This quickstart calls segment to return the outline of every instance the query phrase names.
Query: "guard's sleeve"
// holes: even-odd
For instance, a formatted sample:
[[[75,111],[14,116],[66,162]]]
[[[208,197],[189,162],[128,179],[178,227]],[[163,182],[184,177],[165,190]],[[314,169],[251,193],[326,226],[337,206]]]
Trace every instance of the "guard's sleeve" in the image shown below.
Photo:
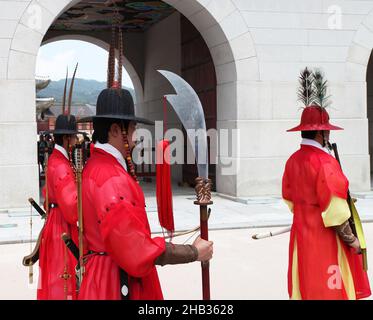
[[[289,176],[289,171],[288,173],[289,167],[288,169],[289,166],[287,162],[285,169],[282,180],[282,197],[285,202],[288,206],[291,212],[293,212],[294,207],[292,197],[291,190],[291,186]]]
[[[159,237],[155,238],[151,238],[147,222],[145,208],[137,206],[130,201],[124,194],[122,184],[122,191],[120,186],[115,184],[115,178],[111,178],[97,189],[96,196],[94,201],[99,213],[100,229],[107,253],[111,256],[114,261],[132,277],[140,278],[148,275],[154,269],[155,261],[166,249],[164,238]]]
[[[68,223],[72,225],[76,225],[78,219],[77,198],[77,188],[74,175],[71,168],[61,164],[56,169],[53,183],[54,183],[55,196],[57,201],[57,204],[64,218]]]
[[[319,206],[320,206],[325,227],[331,227],[340,225],[349,219],[351,215],[347,201],[348,181],[340,169],[339,164],[336,162],[329,162],[321,164],[316,183],[316,189]]]

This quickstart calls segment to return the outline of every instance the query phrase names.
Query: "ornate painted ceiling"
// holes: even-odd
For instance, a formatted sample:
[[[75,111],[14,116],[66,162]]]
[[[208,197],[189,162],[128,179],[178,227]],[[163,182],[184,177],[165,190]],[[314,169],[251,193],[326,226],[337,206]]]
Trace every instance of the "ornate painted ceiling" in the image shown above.
[[[79,3],[61,15],[52,26],[50,30],[90,31],[111,28],[116,11],[121,19],[124,32],[141,32],[145,31],[153,25],[175,12],[175,9],[162,1],[149,1],[113,0],[84,0]]]

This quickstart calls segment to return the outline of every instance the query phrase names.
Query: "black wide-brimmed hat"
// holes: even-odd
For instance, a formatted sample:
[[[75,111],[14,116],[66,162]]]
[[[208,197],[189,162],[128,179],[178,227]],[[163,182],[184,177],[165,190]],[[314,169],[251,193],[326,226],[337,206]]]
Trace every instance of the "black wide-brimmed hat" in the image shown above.
[[[137,123],[140,123],[148,125],[154,125],[154,122],[143,118],[136,117],[133,99],[129,91],[124,89],[110,88],[108,89],[104,89],[100,94],[97,101],[96,111],[96,115],[94,116],[83,118],[78,121],[79,123],[84,122],[91,122],[98,119],[113,119],[133,121]]]
[[[54,130],[44,132],[47,133],[56,135],[59,134],[64,135],[85,134],[82,132],[77,131],[77,122],[75,116],[71,115],[64,115],[62,114],[57,117]]]

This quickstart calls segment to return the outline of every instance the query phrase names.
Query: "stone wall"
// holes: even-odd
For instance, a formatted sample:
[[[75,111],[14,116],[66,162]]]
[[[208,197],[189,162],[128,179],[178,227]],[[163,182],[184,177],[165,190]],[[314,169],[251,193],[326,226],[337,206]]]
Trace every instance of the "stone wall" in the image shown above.
[[[257,195],[280,194],[280,183],[284,164],[290,153],[297,149],[300,140],[299,135],[285,132],[299,121],[300,113],[296,99],[296,81],[299,71],[306,66],[322,68],[329,80],[334,103],[331,115],[334,122],[346,128],[344,132],[333,133],[332,137],[339,144],[345,170],[350,179],[352,191],[365,191],[370,189],[370,165],[368,135],[366,73],[373,42],[373,0],[187,0],[166,0],[189,19],[201,33],[211,51],[216,68],[218,85],[218,128],[237,128],[241,130],[241,138],[228,155],[221,155],[219,159],[234,161],[241,169],[235,174],[223,176],[218,165],[217,184],[219,192],[241,197]],[[0,111],[0,142],[5,148],[0,149],[0,208],[23,206],[28,196],[37,196],[37,175],[35,137],[32,133],[36,130],[34,111],[34,77],[36,56],[42,40],[53,20],[68,7],[77,2],[69,0],[0,0],[0,97],[2,104]],[[152,74],[155,68],[162,67],[177,71],[177,60],[165,61],[162,52],[157,46],[160,34],[166,31],[171,34],[169,43],[161,42],[164,48],[171,48],[176,30],[162,30],[161,23],[148,31],[146,45],[156,51],[145,49],[143,86],[146,102],[154,101],[165,93],[164,83],[159,84]],[[160,116],[160,106],[155,101],[147,112],[155,118]],[[10,156],[16,131],[19,142],[14,156]],[[34,23],[35,9],[42,13],[42,21],[38,25]]]

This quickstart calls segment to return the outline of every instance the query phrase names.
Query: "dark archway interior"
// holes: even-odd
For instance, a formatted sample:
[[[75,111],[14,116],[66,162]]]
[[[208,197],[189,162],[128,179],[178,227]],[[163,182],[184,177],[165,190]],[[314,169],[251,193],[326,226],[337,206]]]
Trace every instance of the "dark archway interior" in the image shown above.
[[[210,51],[200,33],[191,23],[187,18],[181,15],[181,32],[182,76],[194,89],[197,93],[202,104],[205,114],[207,130],[217,128],[217,83],[215,67],[211,56]],[[194,180],[197,175],[197,167],[193,165],[183,165],[183,181],[190,185],[194,185]],[[216,181],[216,165],[210,164],[209,169],[209,178],[212,179],[215,191]],[[185,153],[186,155],[186,146]]]
[[[126,56],[133,65],[146,93],[147,76],[145,67],[150,53],[147,52],[148,40],[148,31],[173,14],[177,13],[176,9],[162,1],[99,0],[83,0],[77,4],[61,14],[48,31],[44,39],[46,41],[55,37],[70,35],[84,35],[96,38],[106,42],[110,41],[111,29],[115,19],[119,18],[124,32],[124,48]],[[201,100],[205,113],[207,129],[217,129],[217,83],[215,67],[210,51],[205,41],[200,33],[187,18],[180,14],[180,48],[174,51],[180,51],[180,67],[181,76],[195,89]],[[197,166],[184,164],[182,172],[182,181],[192,186],[197,175]],[[216,185],[216,165],[210,165],[209,172],[214,185]],[[168,68],[162,65],[163,70]]]

